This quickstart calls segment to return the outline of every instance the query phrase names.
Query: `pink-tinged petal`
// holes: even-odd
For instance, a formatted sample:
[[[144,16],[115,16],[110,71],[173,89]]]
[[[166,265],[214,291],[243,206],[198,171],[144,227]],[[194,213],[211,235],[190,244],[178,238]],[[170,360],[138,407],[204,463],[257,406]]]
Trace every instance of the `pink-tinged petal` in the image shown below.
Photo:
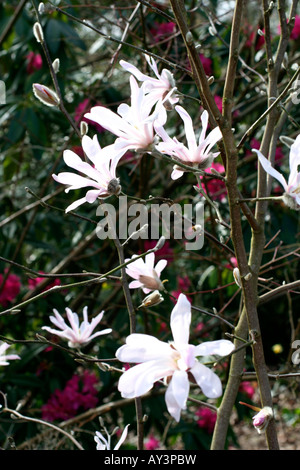
[[[174,343],[180,345],[184,344],[188,344],[189,338],[189,332],[191,320],[191,305],[187,298],[184,294],[180,294],[176,304],[172,311],[171,316],[170,324],[174,340]]]
[[[154,269],[155,258],[155,254],[153,251],[145,256],[145,263],[149,271],[147,272],[152,272],[152,269]]]
[[[173,169],[172,173],[171,174],[171,178],[172,180],[176,180],[183,176],[184,172],[180,170],[176,169]]]
[[[124,398],[129,398],[138,397],[148,392],[153,386],[155,382],[172,374],[173,370],[169,368],[169,364],[162,361],[150,361],[136,365],[125,371],[119,379],[118,388]]]
[[[197,361],[190,371],[194,377],[197,383],[201,389],[204,395],[210,398],[217,398],[221,396],[222,392],[222,384],[220,379],[212,370]]]
[[[135,66],[123,60],[120,60],[120,65],[127,71],[133,74],[137,79],[137,80],[142,81],[149,79],[149,77],[143,73],[138,70]]]
[[[188,397],[190,385],[189,384],[187,373],[183,371],[175,371],[169,384],[165,396],[166,405],[169,412],[178,423],[180,419],[181,410],[186,408],[186,402]]]
[[[68,206],[65,210],[66,213],[73,211],[78,208],[78,207],[86,202],[86,198],[84,197],[80,199],[79,199]]]
[[[193,127],[193,123],[191,117],[187,112],[185,109],[178,105],[179,106],[175,106],[175,109],[179,114],[184,122],[185,132],[188,144],[188,147],[192,154],[195,150],[196,150],[197,146],[195,135]]]
[[[204,342],[199,345],[198,344],[195,348],[195,356],[203,356],[212,355],[225,356],[231,354],[232,352],[235,348],[234,344],[230,341],[228,340],[216,340],[214,341],[210,341]]]
[[[298,169],[298,167],[300,164],[300,134],[299,134],[291,146],[290,151],[289,159],[290,169],[290,174],[292,174],[297,173]]]
[[[73,152],[69,150],[65,150],[64,153],[63,157],[66,164],[68,166],[71,168],[76,169],[78,172],[83,173],[89,177],[97,181],[98,181],[99,177],[99,172],[95,169],[89,164],[81,160],[82,159]]]
[[[264,170],[269,174],[279,181],[283,187],[286,192],[288,188],[286,181],[282,174],[278,172],[275,168],[273,168],[269,160],[266,159],[259,150],[255,149],[252,149],[252,151],[257,153],[260,162]]]
[[[74,173],[66,172],[62,172],[57,175],[53,174],[52,176],[55,181],[65,185],[70,186],[64,191],[68,192],[73,189],[79,189],[85,187],[90,186],[98,188],[98,186],[95,181],[92,180],[81,176]]]
[[[167,260],[159,260],[155,267],[155,270],[157,273],[159,277],[160,275],[163,270],[167,265]]]
[[[98,189],[96,190],[91,190],[87,191],[85,198],[88,203],[93,203],[100,195],[105,193],[106,195],[106,191],[103,189],[102,191]]]
[[[199,144],[200,144],[205,140],[206,130],[207,132],[208,120],[208,112],[205,110],[204,110],[201,116],[202,128],[199,139]]]
[[[143,285],[140,281],[136,280],[137,281],[133,281],[129,283],[129,287],[130,289],[135,288],[139,288],[143,286]]]
[[[101,148],[96,134],[91,139],[89,136],[85,135],[82,139],[82,147],[85,153],[91,161],[95,164],[95,163],[99,157],[99,153],[100,154],[102,149]]]
[[[118,450],[125,440],[126,438],[127,437],[129,424],[124,428],[124,429],[120,438],[118,442],[114,448],[114,450]]]
[[[169,344],[163,342],[152,336],[144,334],[130,334],[126,339],[126,344],[120,347],[116,352],[116,357],[121,361],[127,363],[127,362],[138,363],[155,360],[160,361],[163,357],[165,361],[169,358],[172,363],[172,353],[173,351]]]

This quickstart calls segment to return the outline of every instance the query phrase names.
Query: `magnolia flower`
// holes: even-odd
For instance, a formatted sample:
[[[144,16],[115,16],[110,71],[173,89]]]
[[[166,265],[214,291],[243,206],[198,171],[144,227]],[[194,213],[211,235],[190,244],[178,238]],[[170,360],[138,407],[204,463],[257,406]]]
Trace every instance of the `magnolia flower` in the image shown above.
[[[170,71],[166,69],[163,69],[161,75],[159,72],[156,63],[152,57],[145,55],[147,62],[157,78],[152,78],[138,70],[135,66],[123,60],[120,61],[120,65],[126,70],[134,75],[138,80],[143,82],[142,87],[147,95],[148,100],[154,105],[159,101],[163,101],[167,96],[167,100],[163,103],[166,109],[172,109],[179,99],[175,92],[176,88],[174,77]]]
[[[98,431],[95,432],[95,434],[94,439],[97,445],[95,450],[111,450],[111,437],[105,429],[105,431],[107,435],[107,439]],[[122,434],[118,442],[114,448],[113,450],[118,450],[125,440],[127,436],[129,424],[124,428],[124,429]]]
[[[267,173],[275,178],[280,182],[284,189],[284,201],[286,205],[293,209],[300,210],[300,172],[298,172],[298,167],[300,164],[300,133],[292,145],[291,144],[289,159],[290,174],[287,182],[281,173],[271,166],[271,162],[264,157],[260,151],[256,149],[252,149],[253,152],[256,152],[260,162],[263,168]]]
[[[10,346],[8,343],[2,342],[0,344],[0,366],[4,366],[9,365],[9,362],[7,361],[19,359],[21,358],[18,355],[14,354],[6,355],[4,354],[6,351]]]
[[[130,77],[131,97],[131,106],[123,103],[118,107],[117,114],[107,108],[100,106],[93,107],[90,111],[83,116],[92,121],[97,123],[119,137],[115,140],[115,149],[126,151],[131,149],[136,150],[151,150],[155,141],[154,122],[159,116],[159,107],[150,114],[152,106],[147,99],[144,90],[138,87],[137,80],[132,76]]]
[[[45,326],[42,329],[68,340],[69,347],[76,348],[87,344],[96,337],[110,333],[113,330],[109,328],[96,333],[92,334],[94,329],[100,322],[103,316],[104,310],[89,322],[88,317],[88,308],[84,306],[83,313],[83,321],[80,325],[78,315],[69,308],[67,306],[66,311],[67,317],[71,326],[68,326],[63,318],[56,309],[53,308],[54,316],[50,316],[50,319],[53,324],[61,330],[61,331]]]
[[[187,165],[197,169],[206,169],[211,165],[215,157],[219,156],[219,152],[212,153],[211,149],[222,137],[219,127],[214,128],[205,138],[208,124],[208,113],[206,110],[201,114],[202,128],[199,139],[199,143],[197,145],[196,137],[194,132],[192,119],[185,109],[180,106],[175,106],[175,108],[181,117],[184,123],[187,142],[187,147],[182,143],[178,141],[176,137],[172,139],[170,138],[161,124],[157,121],[155,128],[158,135],[162,138],[163,142],[161,142],[155,147],[159,152],[164,153]],[[185,170],[175,164],[171,177],[174,180],[180,178]]]
[[[59,106],[60,102],[60,100],[57,94],[52,90],[46,86],[41,84],[35,83],[32,86],[34,95],[44,104],[51,107],[54,106]]]
[[[157,290],[162,290],[163,285],[160,279],[161,272],[165,268],[167,264],[167,260],[162,259],[158,261],[154,268],[155,256],[153,252],[145,255],[145,262],[141,257],[131,263],[126,267],[126,273],[135,280],[129,284],[129,288],[137,288],[141,287],[144,293],[148,294],[149,292]],[[131,259],[134,259],[138,255],[133,255]],[[126,259],[125,262],[129,261],[129,259]]]
[[[85,202],[93,203],[98,198],[103,199],[120,192],[121,188],[119,180],[116,176],[116,167],[120,159],[126,151],[116,151],[112,145],[101,148],[96,135],[92,139],[85,135],[82,139],[82,146],[85,153],[94,166],[86,162],[82,161],[80,157],[71,150],[64,151],[63,157],[66,164],[70,167],[87,176],[85,177],[74,173],[64,172],[52,176],[54,180],[62,184],[69,185],[64,192],[90,186],[97,189],[88,190],[84,197],[76,201],[66,208],[66,212],[73,210]]]
[[[184,294],[180,294],[178,301],[172,311],[170,323],[173,336],[173,341],[166,343],[146,334],[132,334],[127,337],[126,344],[117,349],[116,356],[121,362],[127,362],[139,363],[125,371],[119,379],[118,388],[124,398],[138,397],[150,391],[156,381],[163,379],[168,385],[165,397],[167,407],[170,414],[176,421],[180,420],[181,410],[186,408],[189,391],[189,379],[191,375],[208,398],[218,398],[222,393],[222,386],[220,378],[209,368],[197,360],[197,356],[217,355],[222,356],[230,354],[234,348],[233,343],[227,340],[205,342],[196,346],[188,344],[191,319],[191,305]]]

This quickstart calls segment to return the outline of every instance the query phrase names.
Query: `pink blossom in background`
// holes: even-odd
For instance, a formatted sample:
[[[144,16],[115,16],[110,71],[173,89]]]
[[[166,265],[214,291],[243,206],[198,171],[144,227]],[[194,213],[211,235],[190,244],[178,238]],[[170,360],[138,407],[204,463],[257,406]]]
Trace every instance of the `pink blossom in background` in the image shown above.
[[[170,246],[170,241],[166,240],[162,248],[161,248],[155,252],[157,260],[163,258],[167,259],[170,263],[174,258],[174,254],[173,250]],[[144,245],[144,250],[147,251],[154,248],[157,244],[157,240],[145,240]]]
[[[178,299],[180,294],[183,293],[185,294],[187,298],[190,302],[192,301],[191,297],[187,295],[186,290],[187,292],[190,288],[191,286],[191,283],[188,277],[189,276],[181,276],[183,277],[178,276],[177,279],[177,290],[172,291],[171,293],[174,298],[171,298],[171,299],[175,304],[176,302],[175,298],[176,299]]]
[[[160,441],[159,440],[155,438],[153,434],[151,434],[149,438],[145,441],[145,446],[144,444],[145,450],[156,450],[158,449],[160,445]]]
[[[300,36],[300,16],[298,15],[296,15],[295,18],[295,23],[290,37],[294,40],[298,39]]]
[[[204,429],[209,433],[207,434],[212,434],[213,432],[217,416],[216,412],[208,408],[199,408],[201,409],[197,410],[195,414],[200,418],[196,420],[199,427]]]
[[[46,404],[42,406],[41,410],[42,412],[42,419],[49,422],[52,422],[56,420],[66,420],[76,416],[76,415],[80,409],[85,410],[95,407],[98,402],[96,385],[98,384],[98,379],[96,375],[85,370],[82,374],[74,374],[68,382],[63,390],[56,389]]]
[[[281,164],[284,157],[284,153],[283,152],[282,147],[277,147],[275,153],[275,164]],[[250,145],[252,149],[256,149],[259,150],[261,144],[260,141],[254,138],[250,141]],[[249,150],[247,150],[246,153],[246,155],[250,155],[253,153]]]
[[[74,119],[76,124],[80,123],[80,121],[84,121],[85,122],[89,125],[93,126],[98,133],[102,133],[105,129],[99,124],[95,122],[88,119],[88,118],[84,117],[84,114],[90,111],[92,105],[91,104],[90,99],[86,98],[76,107],[75,112]]]
[[[176,29],[176,24],[173,22],[164,23],[160,23],[154,22],[153,26],[150,30],[155,42],[159,42],[161,40],[166,38],[174,33]]]
[[[199,54],[205,73],[207,76],[211,76],[213,74],[212,65],[212,60],[204,55],[205,54]],[[192,70],[191,69],[190,63],[189,60],[186,66],[188,70]]]
[[[300,36],[300,16],[298,15],[295,16],[295,21],[293,29],[290,35],[290,39],[295,40],[297,40]],[[278,25],[278,34],[281,34],[281,27],[282,26]]]
[[[11,302],[19,295],[21,288],[21,284],[20,279],[17,275],[13,274],[9,274],[6,280],[4,285],[2,285],[4,278],[4,277],[1,273],[0,276],[0,284],[1,288],[0,295],[0,304],[4,307],[5,307]],[[7,271],[7,269],[5,269],[5,274]]]
[[[26,70],[28,75],[32,74],[33,73],[37,70],[41,69],[43,64],[41,55],[40,54],[36,54],[32,51],[26,55],[26,63],[27,61]]]
[[[247,381],[242,381],[239,387],[239,391],[242,393],[246,394],[250,399],[252,399],[255,393],[255,388],[252,384],[251,382]]]
[[[40,283],[46,279],[46,277],[37,277],[35,278],[29,278],[28,281],[28,285],[30,289],[35,289]],[[61,285],[61,281],[59,279],[55,279],[43,290],[47,290],[57,285]],[[42,272],[40,272],[40,274],[45,274]]]
[[[225,182],[217,177],[213,178],[206,178],[201,175],[200,177],[202,181],[205,179],[205,183],[203,182],[202,187],[205,192],[207,192],[212,199],[221,201],[222,202],[226,199],[227,193]],[[211,168],[216,169],[216,171],[224,176],[225,172],[225,168],[222,164],[217,162],[213,162],[210,168],[205,169],[206,174],[212,174]]]

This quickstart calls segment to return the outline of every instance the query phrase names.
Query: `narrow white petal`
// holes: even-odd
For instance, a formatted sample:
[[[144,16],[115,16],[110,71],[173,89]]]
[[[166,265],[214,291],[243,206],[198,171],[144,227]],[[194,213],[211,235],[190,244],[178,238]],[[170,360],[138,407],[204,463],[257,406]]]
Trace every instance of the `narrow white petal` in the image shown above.
[[[172,311],[170,324],[175,344],[188,344],[189,338],[189,332],[191,320],[191,305],[187,298],[184,294],[180,294],[176,304]]]
[[[233,351],[235,347],[233,343],[231,341],[227,340],[217,340],[215,341],[210,341],[204,342],[199,345],[198,344],[195,348],[195,356],[203,356],[212,355],[225,356],[229,354]]]
[[[222,384],[220,378],[210,369],[197,361],[193,367],[190,371],[194,377],[197,383],[201,389],[203,394],[209,398],[217,398],[221,396],[222,392]]]
[[[275,168],[273,168],[269,160],[266,159],[259,150],[255,149],[252,149],[252,151],[257,153],[260,162],[264,170],[269,174],[278,180],[286,191],[287,191],[287,184],[285,179],[282,174],[278,172]]]
[[[184,371],[175,371],[169,384],[165,396],[166,404],[169,412],[174,418],[178,423],[180,419],[181,410],[186,408],[186,402],[188,397],[189,389],[189,383],[187,373]]]

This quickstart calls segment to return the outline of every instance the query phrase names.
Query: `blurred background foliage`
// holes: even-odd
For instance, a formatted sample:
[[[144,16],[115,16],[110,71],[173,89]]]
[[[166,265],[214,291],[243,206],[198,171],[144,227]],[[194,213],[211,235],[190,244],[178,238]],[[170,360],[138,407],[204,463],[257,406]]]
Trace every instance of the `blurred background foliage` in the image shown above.
[[[2,1],[0,5],[0,79],[6,84],[6,101],[0,105],[0,236],[1,310],[29,299],[55,283],[75,285],[38,298],[22,307],[19,313],[1,316],[0,336],[18,341],[13,346],[22,359],[0,369],[1,392],[7,394],[9,406],[13,408],[24,399],[22,413],[40,418],[44,407],[56,390],[64,391],[69,380],[87,370],[96,376],[97,406],[121,399],[116,387],[119,374],[103,371],[91,363],[80,364],[64,349],[36,341],[36,334],[42,334],[41,326],[48,325],[54,307],[62,314],[67,305],[81,316],[83,307],[87,304],[91,317],[105,309],[103,324],[114,329],[112,334],[91,343],[83,352],[105,360],[112,357],[129,332],[128,316],[121,286],[118,280],[78,287],[78,273],[104,273],[119,263],[112,240],[97,240],[95,204],[81,206],[76,215],[64,213],[65,208],[81,194],[81,190],[67,194],[52,180],[52,174],[64,170],[63,151],[68,148],[80,153],[80,139],[60,109],[45,107],[32,93],[33,82],[53,87],[47,60],[33,34],[33,25],[38,20],[31,1]],[[51,60],[59,59],[60,67],[57,78],[67,112],[78,128],[84,113],[98,103],[115,111],[121,102],[129,102],[129,74],[119,67],[119,59],[125,59],[147,73],[147,66],[143,53],[148,51],[170,62],[170,68],[163,62],[158,62],[160,68],[169,68],[174,75],[178,89],[185,95],[181,103],[193,117],[197,129],[202,108],[199,103],[197,90],[189,73],[189,63],[183,43],[166,2],[149,5],[147,1],[133,14],[137,1],[45,1],[45,11],[40,18]],[[168,291],[178,296],[178,292],[186,293],[194,305],[212,312],[213,308],[228,321],[235,323],[240,307],[239,287],[233,282],[232,272],[235,262],[228,230],[216,223],[212,207],[205,205],[205,228],[208,234],[202,250],[187,252],[181,240],[170,239],[157,255],[168,259],[168,265],[163,273]],[[248,1],[243,24],[238,72],[235,91],[234,124],[237,143],[248,128],[266,109],[266,64],[262,37],[256,32],[263,27],[260,1]],[[212,87],[220,107],[227,62],[233,2],[216,1],[186,1],[192,31],[208,76],[214,76]],[[266,227],[266,247],[261,274],[261,294],[282,283],[299,279],[299,214],[277,201],[270,205]],[[179,183],[170,179],[171,168],[169,164],[146,155],[127,154],[117,171],[125,194],[146,199],[150,196],[165,198],[183,204],[197,201],[192,174],[184,174]],[[152,397],[142,403],[148,418],[145,425],[146,436],[155,435],[161,446],[190,449],[208,449],[210,444],[212,416],[200,419],[198,404],[190,403],[180,423],[176,425],[167,414],[161,387],[157,386]],[[260,313],[267,363],[274,370],[293,366],[289,362],[292,331],[299,325],[299,298],[291,293],[262,306]],[[10,448],[9,436],[19,448],[69,448],[70,442],[43,427],[30,423],[16,423],[2,415],[0,423],[0,440],[2,448]],[[160,306],[138,311],[138,331],[153,334],[164,340],[169,338],[169,316],[174,304],[167,296]],[[239,182],[241,193],[247,198],[255,196],[257,162],[250,149],[259,145],[263,128],[259,127],[240,151]],[[195,341],[218,339],[230,330],[225,324],[208,315],[194,312],[191,338]],[[98,418],[79,418],[86,408],[79,404],[77,409],[70,412],[69,418],[78,417],[71,427],[86,449],[94,449],[93,432],[99,429]],[[135,410],[133,405],[117,406],[103,416],[108,429],[129,424],[134,435]],[[286,65],[282,70],[279,91],[284,88],[299,61],[299,36],[290,40]],[[229,220],[226,191],[208,176],[202,181],[210,196],[218,203],[224,219]],[[299,132],[299,105],[287,109],[282,134],[294,138]],[[276,166],[288,175],[288,147],[278,141]],[[114,136],[90,123],[88,135],[98,134],[101,146],[113,143]],[[181,120],[169,112],[168,129],[172,135],[183,137]],[[125,251],[128,257],[149,247],[146,242],[138,240],[129,242]],[[255,382],[240,391],[243,401],[257,400]],[[276,10],[273,16],[274,51],[279,38]],[[237,406],[238,420],[251,415],[248,409]],[[226,381],[227,364],[220,363],[219,375]],[[239,445],[232,429],[228,437],[228,445]],[[141,292],[133,292],[134,306],[141,305]],[[34,282],[37,276],[28,270],[53,275]],[[250,241],[249,225],[244,220],[245,239]],[[202,399],[198,389],[193,389],[192,397]],[[15,295],[7,295],[15,280]],[[222,172],[222,160],[217,157],[218,170]],[[63,342],[48,336],[50,340],[65,346]],[[283,346],[274,352],[274,343]],[[109,201],[119,208],[116,198]],[[274,191],[282,191],[273,182]],[[247,366],[252,367],[250,354]],[[46,196],[46,204],[39,203]]]

